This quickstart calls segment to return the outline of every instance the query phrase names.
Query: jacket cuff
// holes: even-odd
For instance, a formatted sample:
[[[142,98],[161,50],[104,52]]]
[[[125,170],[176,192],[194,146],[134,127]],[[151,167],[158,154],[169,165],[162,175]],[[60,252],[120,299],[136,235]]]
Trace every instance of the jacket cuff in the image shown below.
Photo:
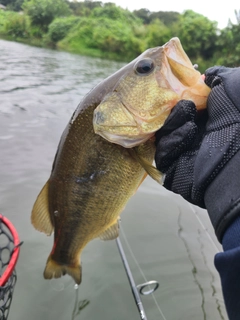
[[[230,225],[240,214],[240,152],[238,152],[224,167],[209,186],[206,191],[204,197],[205,205],[214,228],[218,239],[222,244],[222,239],[225,231]]]

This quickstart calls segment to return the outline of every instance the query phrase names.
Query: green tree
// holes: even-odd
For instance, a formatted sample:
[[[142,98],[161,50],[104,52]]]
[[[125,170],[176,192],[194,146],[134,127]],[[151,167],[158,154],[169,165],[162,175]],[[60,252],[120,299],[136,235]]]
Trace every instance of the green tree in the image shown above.
[[[145,39],[139,38],[136,36],[136,32],[139,36],[143,31],[141,22],[135,15],[132,20],[131,17],[132,13],[119,7],[108,5],[101,8],[95,8],[92,12],[90,17],[83,17],[77,25],[71,29],[71,31],[59,44],[60,48],[70,48],[71,51],[84,53],[89,52],[93,55],[98,55],[108,58],[112,58],[124,60],[129,60],[134,58],[142,52],[145,48]]]
[[[144,24],[149,24],[155,20],[157,19],[159,20],[167,26],[169,26],[178,21],[180,17],[180,13],[172,11],[165,11],[151,12],[147,9],[145,8],[144,8],[137,10],[133,11],[134,14],[142,20]]]
[[[97,7],[93,9],[90,16],[93,18],[98,18],[122,21],[126,24],[128,24],[132,25],[135,23],[141,23],[141,20],[134,15],[133,13],[128,10],[123,9],[120,7],[110,2],[111,3],[106,3],[101,7]]]
[[[22,6],[24,10],[30,17],[32,25],[38,26],[40,27],[45,31],[47,31],[48,25],[52,22],[55,17],[66,16],[70,14],[70,9],[66,1],[62,0],[25,0]]]
[[[191,10],[187,10],[181,16],[178,23],[174,26],[175,35],[179,37],[184,48],[187,53],[191,59],[197,59],[199,56],[206,60],[211,59],[216,49],[217,31],[217,22],[211,21],[206,17]]]
[[[214,54],[215,64],[228,66],[229,67],[233,67],[240,66],[240,21],[236,20],[239,22],[236,24],[232,24],[230,21],[229,24],[225,29],[221,30],[221,32],[218,38],[217,45],[217,49]]]
[[[76,0],[72,1],[68,1],[69,6],[75,15],[82,16],[88,16],[90,15],[92,10],[97,7],[101,7],[102,6],[102,2],[100,1],[94,1],[94,2],[86,0],[84,1],[79,1]]]
[[[150,16],[151,14],[151,13],[148,9],[144,8],[141,8],[143,9],[135,10],[133,11],[134,15],[135,15],[139,18],[141,19],[144,24],[149,24],[151,20]]]
[[[181,15],[177,12],[171,11],[161,11],[157,12],[152,12],[150,16],[150,21],[154,21],[154,20],[158,19],[167,26],[170,26],[175,23],[178,22]]]
[[[63,39],[68,33],[71,28],[79,22],[80,17],[70,16],[68,17],[58,18],[54,19],[52,23],[50,24],[48,28],[48,32],[47,36],[49,37],[50,41],[55,42],[55,43]]]
[[[22,9],[22,5],[24,0],[1,0],[0,3],[5,6],[6,6],[8,10],[17,11],[23,10]]]
[[[11,16],[10,14],[6,23],[5,22],[4,30],[6,35],[11,36],[14,38],[27,38],[29,35],[29,31],[28,33],[29,27],[29,18],[25,15],[20,15],[20,14],[15,12],[11,12]]]
[[[172,37],[172,33],[170,28],[169,28],[163,23],[158,19],[156,19],[150,23],[146,28],[147,28],[146,32],[147,42],[147,46],[149,47],[153,47],[160,46],[167,42]]]

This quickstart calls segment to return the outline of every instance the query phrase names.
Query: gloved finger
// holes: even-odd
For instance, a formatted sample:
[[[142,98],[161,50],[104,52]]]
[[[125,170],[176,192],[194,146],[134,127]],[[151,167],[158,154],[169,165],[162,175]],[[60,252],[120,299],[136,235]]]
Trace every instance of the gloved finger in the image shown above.
[[[231,113],[229,108],[229,104],[233,104],[238,110],[239,113],[240,109],[240,89],[239,91],[240,83],[240,68],[213,67],[207,70],[205,80],[206,84],[212,88],[211,92],[208,99],[208,106],[214,103],[218,103],[219,111],[221,108],[224,113]]]
[[[225,68],[227,69],[223,72],[220,72],[219,75],[221,77],[225,91],[227,95],[236,107],[240,110],[240,89],[239,91],[240,83],[240,69],[239,67],[237,68]]]
[[[185,123],[190,122],[194,122],[196,118],[197,112],[196,106],[195,105],[192,101],[186,100],[180,100],[176,105],[172,110],[172,111],[166,120],[162,128],[156,132],[155,137],[156,137],[156,141],[155,142],[157,146],[159,141],[163,136],[170,134],[178,128],[183,126]]]
[[[240,103],[239,104],[240,98],[240,92],[239,88],[240,84],[240,68],[234,68],[222,67],[224,66],[218,67],[216,67],[218,66],[207,69],[205,73],[205,83],[212,89],[218,85],[223,84],[223,92],[225,89],[225,95],[227,95],[234,104],[234,105],[239,107]]]
[[[216,85],[220,83],[221,83],[221,75],[224,73],[229,71],[229,69],[231,70],[231,68],[229,68],[223,66],[213,66],[215,67],[208,68],[205,72],[205,83],[211,88],[212,88]]]
[[[221,73],[225,72],[232,69],[233,68],[230,68],[222,66],[214,66],[209,68],[204,72],[206,73],[204,73],[206,77],[213,76],[217,76]]]
[[[168,135],[163,136],[159,141],[157,145],[155,156],[155,160],[157,168],[162,172],[166,172],[167,168],[172,165],[173,162],[182,154],[186,151],[191,148],[195,141],[198,133],[198,129],[197,125],[193,122],[189,121],[179,128],[173,131]]]
[[[170,190],[175,193],[180,195],[188,201],[188,202],[193,203],[191,195],[192,193],[193,179],[193,175],[195,155],[191,153],[186,153],[182,156],[170,166],[166,172],[165,179],[163,185],[166,189]]]

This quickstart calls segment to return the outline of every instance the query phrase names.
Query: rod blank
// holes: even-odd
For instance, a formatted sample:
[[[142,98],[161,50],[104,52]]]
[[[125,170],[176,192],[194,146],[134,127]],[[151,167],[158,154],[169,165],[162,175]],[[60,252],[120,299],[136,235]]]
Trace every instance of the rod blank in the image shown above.
[[[122,261],[128,278],[132,291],[133,297],[134,295],[135,302],[139,312],[140,316],[142,320],[147,320],[147,319],[139,293],[132,275],[127,259],[125,254],[119,237],[116,240],[117,245]]]

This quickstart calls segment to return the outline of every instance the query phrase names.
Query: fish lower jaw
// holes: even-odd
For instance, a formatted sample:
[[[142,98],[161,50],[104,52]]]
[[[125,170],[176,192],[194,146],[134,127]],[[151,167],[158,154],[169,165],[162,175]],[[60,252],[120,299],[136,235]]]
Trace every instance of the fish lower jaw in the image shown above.
[[[96,133],[111,143],[114,143],[120,145],[125,148],[131,148],[139,145],[145,142],[151,138],[154,134],[155,133],[146,134],[139,136],[133,136],[117,134],[107,133],[109,132],[98,131]]]

